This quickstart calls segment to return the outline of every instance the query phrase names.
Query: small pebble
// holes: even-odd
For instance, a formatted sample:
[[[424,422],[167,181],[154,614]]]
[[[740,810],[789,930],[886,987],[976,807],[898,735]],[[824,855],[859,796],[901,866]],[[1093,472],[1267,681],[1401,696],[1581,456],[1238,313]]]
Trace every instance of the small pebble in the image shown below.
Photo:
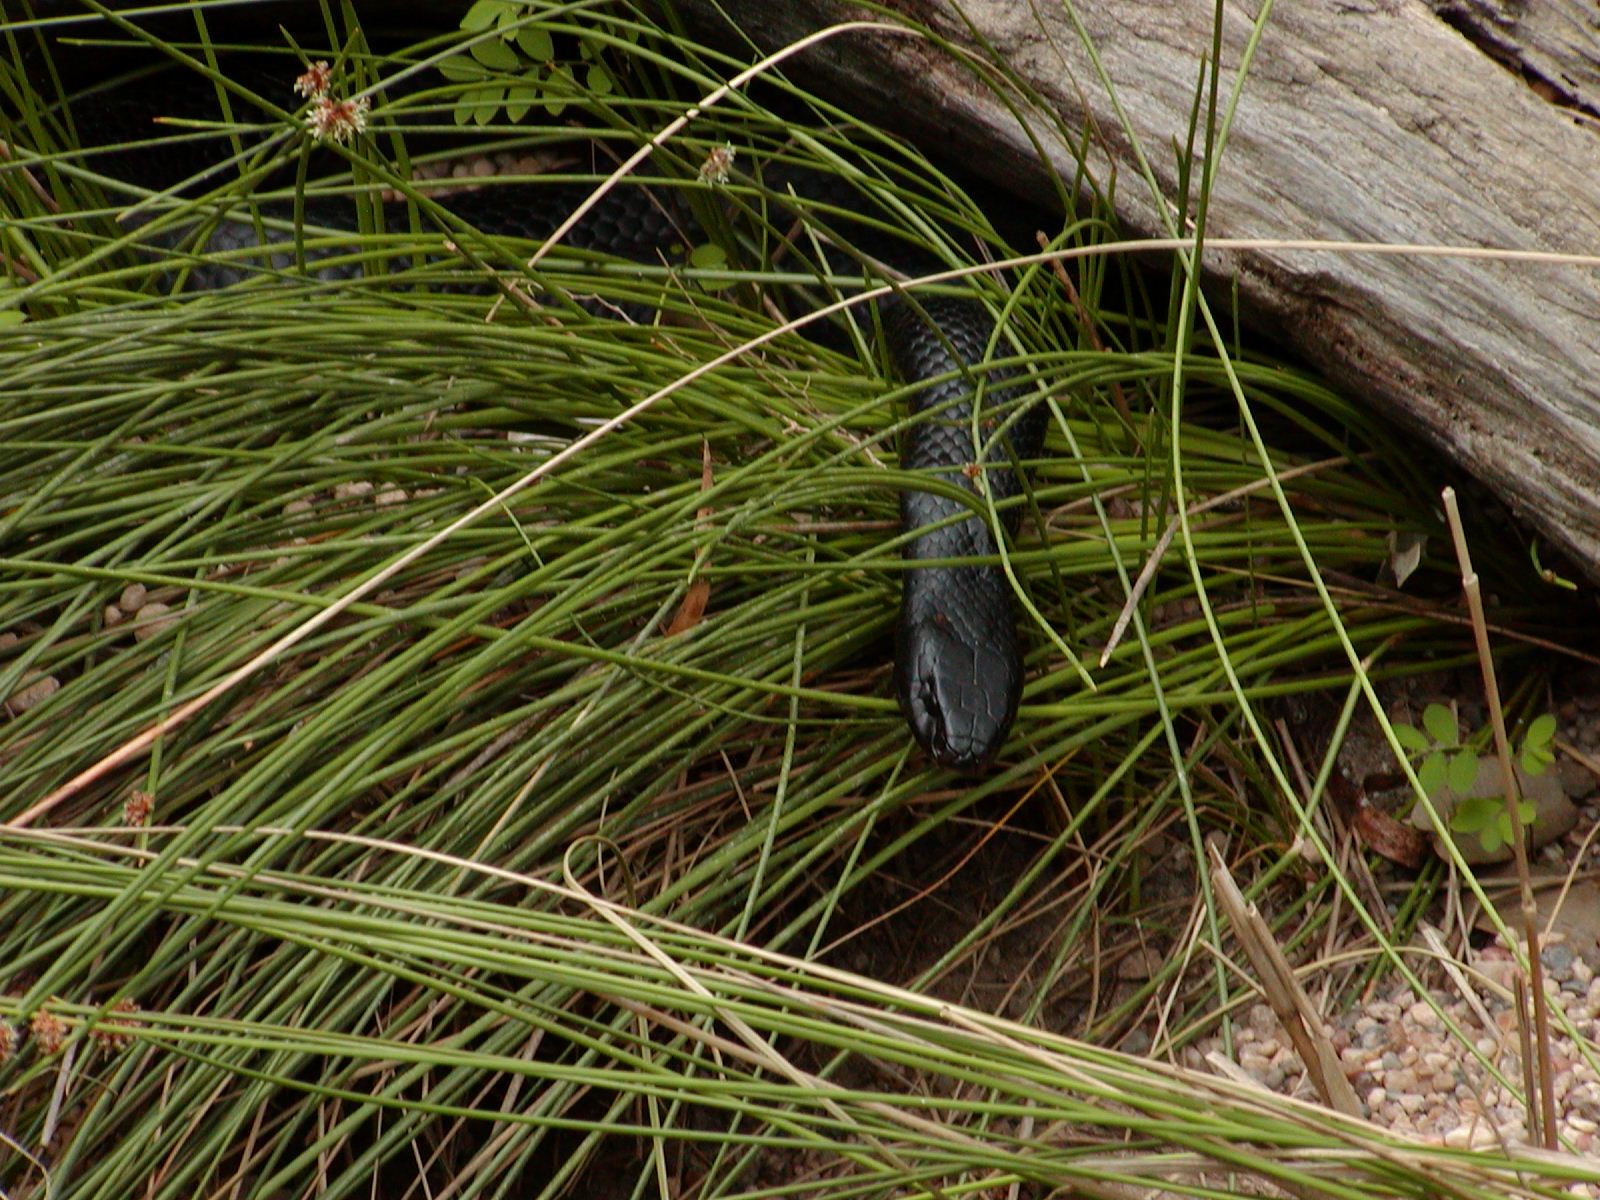
[[[1584,764],[1568,758],[1562,758],[1556,766],[1557,774],[1563,788],[1573,800],[1583,800],[1595,791],[1597,782],[1594,773]]]
[[[1433,1030],[1439,1029],[1441,1025],[1438,1015],[1429,1003],[1418,1001],[1411,1006],[1406,1015],[1408,1020],[1414,1025],[1422,1029]]]
[[[12,711],[18,713],[26,711],[38,705],[58,691],[60,686],[59,680],[54,676],[40,676],[36,670],[23,677],[31,680],[6,700],[6,706]]]
[[[1461,1148],[1470,1147],[1479,1127],[1463,1125],[1447,1132],[1442,1140],[1445,1146]]]
[[[134,614],[135,623],[134,636],[137,641],[144,641],[157,637],[173,626],[179,618],[171,612],[170,606],[159,602],[150,602],[140,606]]]

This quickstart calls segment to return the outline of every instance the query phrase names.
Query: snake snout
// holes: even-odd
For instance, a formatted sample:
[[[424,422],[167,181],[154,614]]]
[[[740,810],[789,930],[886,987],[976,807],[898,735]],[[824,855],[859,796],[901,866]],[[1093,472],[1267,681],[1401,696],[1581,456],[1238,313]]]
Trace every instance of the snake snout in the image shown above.
[[[901,705],[916,739],[936,762],[967,772],[984,767],[1000,751],[1015,717],[1022,676],[1016,632],[1007,597],[998,597],[999,611],[980,621],[973,621],[971,578],[961,587],[937,578],[941,569],[931,568],[907,573],[896,670]],[[970,606],[946,607],[945,600],[965,595]]]

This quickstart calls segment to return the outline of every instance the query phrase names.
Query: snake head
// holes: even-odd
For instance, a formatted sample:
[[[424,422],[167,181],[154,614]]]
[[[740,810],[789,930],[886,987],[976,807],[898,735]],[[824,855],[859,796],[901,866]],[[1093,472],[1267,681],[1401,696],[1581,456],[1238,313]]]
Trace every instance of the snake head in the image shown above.
[[[1001,749],[1015,715],[1022,682],[1021,655],[1008,592],[996,570],[967,567],[928,567],[906,573],[896,659],[897,688],[904,713],[917,741],[937,763],[960,770],[972,772],[986,765]]]

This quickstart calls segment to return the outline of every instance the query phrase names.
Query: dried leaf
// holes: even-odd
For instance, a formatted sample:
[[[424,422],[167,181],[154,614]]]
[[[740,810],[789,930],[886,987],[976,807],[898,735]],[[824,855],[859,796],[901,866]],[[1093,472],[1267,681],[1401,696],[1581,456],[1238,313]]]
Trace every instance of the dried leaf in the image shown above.
[[[695,573],[676,612],[665,630],[666,636],[675,636],[695,627],[703,618],[710,599],[710,583],[701,572],[710,554],[703,551],[696,558],[693,569]],[[708,442],[703,441],[701,491],[709,491],[713,484],[712,458]],[[706,527],[715,510],[710,507],[701,507],[697,513],[699,527]]]
[[[1369,804],[1363,804],[1356,815],[1354,827],[1364,846],[1383,857],[1409,869],[1418,869],[1429,853],[1430,839],[1426,833]]]

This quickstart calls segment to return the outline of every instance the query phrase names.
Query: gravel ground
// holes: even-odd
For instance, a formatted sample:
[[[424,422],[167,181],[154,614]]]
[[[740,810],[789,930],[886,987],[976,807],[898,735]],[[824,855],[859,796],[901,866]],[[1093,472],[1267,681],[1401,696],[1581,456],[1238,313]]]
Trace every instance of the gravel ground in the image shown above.
[[[1498,940],[1470,953],[1454,973],[1441,972],[1430,1004],[1403,984],[1350,1009],[1325,1028],[1369,1120],[1382,1127],[1440,1146],[1487,1150],[1532,1145],[1526,1109],[1517,1096],[1522,1087],[1521,1042],[1511,993],[1516,971],[1510,952]],[[1600,943],[1587,936],[1574,946],[1557,932],[1544,943],[1541,955],[1551,1016],[1550,1070],[1561,1149],[1583,1156],[1600,1156]],[[1276,1092],[1318,1101],[1300,1060],[1272,1009],[1262,1002],[1250,1008],[1235,1029],[1233,1055],[1227,1055],[1220,1037],[1205,1040],[1186,1053],[1187,1065],[1250,1080]],[[1567,1194],[1600,1200],[1600,1187],[1575,1183]]]
[[[1403,987],[1342,1017],[1329,1032],[1369,1120],[1390,1130],[1413,1134],[1430,1143],[1467,1148],[1530,1145],[1524,1107],[1513,1095],[1522,1078],[1515,1012],[1499,987],[1488,987],[1470,999],[1447,1000],[1436,1009]],[[1545,949],[1546,989],[1552,1004],[1551,1062],[1559,1133],[1564,1148],[1579,1155],[1600,1153],[1600,1062],[1595,1056],[1600,1036],[1600,952],[1578,955],[1558,943]],[[1236,1063],[1251,1079],[1275,1091],[1316,1100],[1299,1059],[1270,1008],[1263,1003],[1251,1008],[1235,1037]],[[1513,977],[1510,955],[1498,944],[1482,952],[1474,966],[1489,983],[1503,985]],[[1197,1046],[1198,1057],[1215,1063],[1223,1048],[1219,1038]],[[1573,1194],[1600,1196],[1592,1189]],[[1587,1042],[1587,1057],[1578,1042]]]

